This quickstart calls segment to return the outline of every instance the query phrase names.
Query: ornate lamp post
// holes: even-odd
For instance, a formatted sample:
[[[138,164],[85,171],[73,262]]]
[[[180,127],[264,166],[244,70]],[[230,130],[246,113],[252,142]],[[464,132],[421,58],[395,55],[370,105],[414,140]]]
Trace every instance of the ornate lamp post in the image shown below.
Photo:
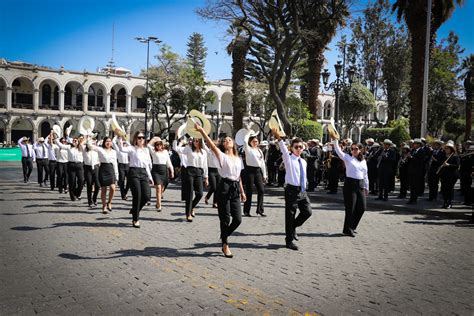
[[[343,66],[340,61],[336,61],[338,62],[334,65],[336,77],[336,80],[328,84],[330,73],[328,69],[324,69],[321,75],[323,80],[324,88],[327,92],[330,88],[334,90],[336,104],[335,113],[335,120],[336,128],[338,129],[340,128],[339,123],[339,94],[342,89],[347,85],[341,77],[343,70]],[[353,67],[348,69],[347,74],[349,85],[351,85],[354,79],[355,71]]]
[[[146,43],[147,45],[147,58],[146,79],[146,89],[145,93],[146,99],[145,120],[145,138],[149,138],[147,126],[147,122],[148,116],[147,114],[149,110],[149,103],[148,101],[149,93],[148,89],[149,85],[149,47],[150,41],[155,43],[157,44],[161,43],[161,39],[160,41],[157,37],[149,36],[147,37],[138,37],[134,38],[141,43]]]

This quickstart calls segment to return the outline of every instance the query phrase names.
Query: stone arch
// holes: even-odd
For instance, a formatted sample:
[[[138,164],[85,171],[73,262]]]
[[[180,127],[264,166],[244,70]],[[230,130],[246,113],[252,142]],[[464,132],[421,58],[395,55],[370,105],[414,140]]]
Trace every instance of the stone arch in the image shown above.
[[[33,109],[33,97],[35,88],[32,80],[25,76],[19,76],[12,80],[12,107],[22,109]]]
[[[227,115],[231,115],[233,112],[232,95],[233,94],[229,92],[225,92],[221,97],[221,113],[225,113]]]
[[[34,124],[32,120],[28,118],[20,117],[13,119],[11,125],[11,137],[12,141],[17,142],[20,138],[24,136],[29,137],[33,140],[34,136]]]
[[[130,141],[134,140],[133,139],[133,137],[136,131],[141,130],[143,130],[144,132],[145,126],[145,125],[143,121],[139,120],[136,120],[131,124],[130,129]]]
[[[59,91],[61,87],[58,81],[53,78],[47,78],[42,79],[39,85],[39,109],[59,110]]]
[[[323,107],[323,119],[330,119],[333,115],[333,105],[331,101],[330,100],[326,100]]]
[[[145,94],[146,96],[146,90],[144,86],[142,85],[138,85],[134,87],[133,88],[131,94],[132,102],[131,107],[131,111],[134,112],[144,113],[145,112],[147,107],[146,104],[146,99]]]
[[[218,138],[217,131],[217,126],[215,122],[212,121],[210,122],[211,126],[210,136],[212,139],[216,139]]]
[[[219,132],[219,136],[232,136],[233,134],[233,128],[231,124],[227,122],[224,122],[221,126]]]
[[[55,124],[55,120],[49,118],[45,118],[39,122],[37,126],[38,136],[38,137],[42,137],[46,138],[49,135],[53,125]]]
[[[350,133],[350,138],[352,139],[353,143],[357,143],[360,142],[360,131],[358,126],[354,126],[351,130]]]
[[[3,76],[0,76],[0,108],[6,108],[7,104],[7,83],[6,78],[5,80]]]
[[[70,80],[65,84],[64,91],[64,110],[83,111],[84,88],[82,84],[76,80]]]
[[[71,131],[70,137],[75,137],[79,136],[78,127],[78,120],[73,118],[72,118],[66,121],[63,126],[63,137],[65,134],[65,132],[68,127],[72,125],[73,127]]]
[[[0,120],[0,143],[2,143],[6,141],[6,135],[7,125],[5,121],[1,119]]]
[[[112,86],[112,87],[110,91],[110,111],[117,112],[126,112],[126,99],[128,94],[128,90],[127,86],[121,83],[117,83]]]
[[[329,141],[328,126],[327,124],[323,124],[323,131],[322,142],[325,143]]]
[[[217,112],[218,111],[219,101],[217,92],[216,92],[213,90],[209,90],[206,94],[206,98],[208,95],[213,97],[215,101],[211,102],[206,102],[205,107],[205,113]]]
[[[88,104],[88,110],[92,111],[105,112],[105,106],[107,90],[107,86],[100,81],[93,81],[87,86],[85,88],[87,92]]]
[[[107,137],[107,127],[105,122],[101,120],[96,118],[95,121],[94,133],[97,133],[97,139],[103,139],[106,135]]]

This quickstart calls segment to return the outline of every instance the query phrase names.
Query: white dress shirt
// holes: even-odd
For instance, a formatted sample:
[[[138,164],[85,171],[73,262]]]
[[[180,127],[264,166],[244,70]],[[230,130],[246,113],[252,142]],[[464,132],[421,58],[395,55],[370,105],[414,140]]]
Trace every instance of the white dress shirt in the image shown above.
[[[68,144],[68,145],[61,144],[58,139],[56,139],[56,143],[60,149],[64,149],[67,150],[68,158],[68,162],[81,163],[83,163],[84,159],[83,158],[83,148],[79,149],[79,147],[73,147],[73,146]],[[77,145],[80,146],[84,146],[82,145]]]
[[[84,165],[86,165],[92,167],[93,170],[95,166],[99,164],[99,157],[98,153],[90,149],[89,151],[85,150],[83,152],[83,159]]]
[[[55,144],[54,143],[52,144],[49,143],[49,135],[45,142],[46,147],[47,149],[48,155],[48,159],[51,161],[56,161],[57,159],[56,153],[56,149],[59,149],[59,147]]]
[[[34,162],[36,159],[36,154],[32,145],[30,144],[25,144],[23,143],[24,139],[24,137],[23,137],[18,140],[18,144],[21,150],[22,157],[31,157],[33,160]]]
[[[129,154],[129,166],[136,168],[145,168],[149,179],[153,181],[151,173],[152,163],[150,155],[149,150],[147,146],[141,147],[132,146],[127,141],[127,146],[122,145],[123,140],[119,137],[116,142],[117,146],[121,152]]]
[[[48,159],[48,150],[45,143],[44,142],[42,143],[35,142],[34,146],[33,147],[35,150],[36,155],[36,159]]]
[[[168,150],[155,151],[153,147],[154,146],[148,146],[152,159],[152,163],[158,165],[166,165],[169,169],[173,169],[173,168]]]
[[[177,152],[180,158],[180,163],[182,167],[186,168],[188,165],[187,159],[186,155],[184,155],[179,151],[174,148],[177,148],[178,146],[178,144],[177,140],[174,140],[172,144],[172,148]],[[181,146],[180,144],[179,146]]]
[[[129,158],[128,153],[124,153],[120,151],[116,143],[117,141],[117,136],[115,136],[112,141],[112,143],[113,147],[116,152],[117,158],[119,163],[124,164],[129,164]]]
[[[246,162],[247,166],[255,167],[259,167],[262,171],[263,177],[265,179],[267,179],[267,172],[265,160],[263,153],[260,148],[254,148],[250,146],[249,146],[248,142],[250,137],[251,131],[248,132],[244,138],[244,145],[243,145],[245,153]]]
[[[173,149],[181,155],[181,157],[186,157],[186,167],[192,167],[199,168],[203,169],[203,177],[208,179],[207,153],[203,148],[200,152],[196,151],[193,151],[190,145],[183,147],[178,147],[176,140],[173,143]]]
[[[239,157],[232,157],[220,152],[219,159],[212,152],[213,156],[213,160],[215,160],[218,165],[218,171],[221,177],[229,179],[235,181],[239,181],[240,177],[241,171],[244,167],[242,159]]]
[[[66,149],[62,149],[58,146],[55,143],[56,147],[53,149],[55,150],[55,154],[59,163],[67,163],[68,161],[68,150]]]
[[[294,186],[300,186],[300,160],[303,168],[303,175],[305,190],[307,185],[306,186],[307,177],[306,179],[307,162],[302,158],[289,153],[284,141],[281,139],[278,143],[282,156],[286,172],[285,175],[285,183]]]
[[[341,159],[345,162],[346,172],[346,177],[355,179],[360,180],[364,180],[364,189],[368,190],[369,186],[367,164],[365,159],[360,161],[356,158],[349,155],[343,152],[339,147],[338,140],[334,140],[334,147],[336,152],[340,159]]]
[[[118,173],[117,152],[113,149],[107,149],[100,146],[97,146],[92,144],[88,144],[88,145],[92,152],[98,154],[98,160],[101,164],[104,163],[109,163],[113,165],[113,167],[116,179],[118,179],[119,174]]]

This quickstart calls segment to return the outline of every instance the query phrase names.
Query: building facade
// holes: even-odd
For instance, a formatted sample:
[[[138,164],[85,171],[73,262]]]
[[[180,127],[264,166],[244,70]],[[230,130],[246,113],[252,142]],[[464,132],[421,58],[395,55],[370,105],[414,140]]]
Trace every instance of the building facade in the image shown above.
[[[15,142],[22,136],[37,138],[48,134],[55,123],[64,129],[73,124],[73,134],[80,118],[85,115],[95,117],[95,131],[102,137],[111,133],[111,118],[114,113],[129,135],[144,127],[144,113],[146,108],[145,91],[146,78],[134,76],[128,71],[106,71],[94,73],[74,71],[47,68],[21,62],[8,62],[0,59],[0,142]],[[231,82],[227,80],[210,82],[207,88],[208,93],[214,94],[214,102],[205,105],[203,110],[211,121],[213,138],[221,133],[232,134],[232,99]],[[334,95],[321,94],[318,99],[321,111],[320,115],[325,135],[327,135],[327,125],[334,114]],[[369,114],[358,122],[357,126],[350,133],[354,140],[359,141],[365,127],[373,125],[372,114]],[[379,120],[386,121],[386,108],[383,102],[377,105],[377,116]],[[168,124],[162,117],[153,124],[155,133]],[[183,120],[171,123],[171,131],[175,130],[182,124]],[[258,126],[246,118],[251,128],[258,131]],[[148,128],[152,126],[151,114],[149,117]]]

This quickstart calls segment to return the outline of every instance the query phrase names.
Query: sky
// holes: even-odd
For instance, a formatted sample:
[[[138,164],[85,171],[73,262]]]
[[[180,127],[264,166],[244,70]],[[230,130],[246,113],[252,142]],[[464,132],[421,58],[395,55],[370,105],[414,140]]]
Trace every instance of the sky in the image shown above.
[[[112,57],[112,25],[115,29],[113,60],[117,66],[128,68],[135,74],[139,74],[140,70],[146,68],[146,44],[139,43],[133,38],[141,36],[156,36],[181,56],[185,56],[187,39],[194,31],[203,34],[208,53],[206,64],[206,71],[208,80],[231,79],[231,59],[226,52],[225,25],[201,19],[194,11],[205,4],[205,0],[75,0],[2,0],[0,14],[0,57],[12,61],[20,61],[55,68],[61,67],[70,70],[95,72],[99,67],[105,66]],[[474,35],[467,25],[472,25],[472,16],[474,16],[474,0],[466,0],[464,6],[457,8],[452,17],[438,30],[438,38],[445,38],[451,29],[458,34],[460,46],[466,49],[464,55],[474,53]],[[341,28],[331,43],[325,56],[328,61],[330,71],[334,73],[332,65],[338,60],[335,44],[342,34],[350,34],[349,30]],[[359,14],[368,1],[353,0],[351,8],[355,15]],[[150,44],[150,56],[156,55],[159,48],[156,44]],[[150,64],[155,62],[150,57]]]

